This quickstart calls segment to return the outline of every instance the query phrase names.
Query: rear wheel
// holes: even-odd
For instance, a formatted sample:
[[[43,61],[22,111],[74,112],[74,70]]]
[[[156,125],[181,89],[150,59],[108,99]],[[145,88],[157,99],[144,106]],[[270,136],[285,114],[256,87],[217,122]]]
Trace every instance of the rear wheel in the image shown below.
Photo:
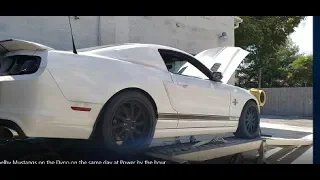
[[[235,134],[237,137],[249,139],[255,138],[260,136],[260,116],[258,108],[256,103],[252,101],[248,101],[244,107],[241,114],[239,121],[238,128]]]
[[[133,154],[140,153],[148,148],[153,138],[156,122],[156,117],[155,112],[152,105],[148,99],[142,94],[134,91],[122,93],[113,98],[105,110],[105,113],[103,117],[102,130],[101,129],[104,144],[108,149],[121,154]]]

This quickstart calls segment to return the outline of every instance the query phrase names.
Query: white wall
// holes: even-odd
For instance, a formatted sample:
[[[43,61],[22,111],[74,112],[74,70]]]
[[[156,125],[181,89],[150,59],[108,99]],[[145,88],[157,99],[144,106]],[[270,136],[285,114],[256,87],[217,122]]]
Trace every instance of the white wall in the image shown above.
[[[106,44],[128,42],[155,43],[176,47],[187,51],[191,53],[196,53],[207,48],[225,45],[234,45],[234,31],[233,27],[234,21],[234,16],[100,16],[100,44]],[[0,39],[15,38],[30,40],[49,45],[57,49],[71,49],[68,19],[66,16],[2,16],[0,19]],[[71,20],[76,41],[79,48],[98,45],[98,16],[79,16],[80,19],[76,20],[71,15]],[[227,32],[229,40],[219,40],[218,36],[223,32]]]
[[[28,40],[37,42],[58,49],[64,50],[68,50],[72,49],[71,40],[69,30],[68,18],[63,16],[59,17],[53,16],[34,16],[36,17],[28,16],[0,16],[0,39],[14,38]],[[93,17],[83,17],[75,22],[74,18],[72,21],[78,47],[82,47],[97,46],[97,17],[91,16]]]
[[[130,42],[135,42],[154,43],[166,45],[178,48],[189,52],[190,53],[197,53],[203,50],[214,47],[226,45],[234,45],[234,28],[233,30],[234,18],[231,16],[216,17],[212,16],[208,17],[194,16],[142,16],[138,17],[129,17],[129,33],[128,37]],[[227,32],[229,39],[225,41],[218,38],[222,32]]]
[[[186,51],[195,54],[205,49],[221,46],[234,46],[234,16],[100,16],[80,16],[77,21],[71,15],[71,21],[77,49],[82,48],[107,44],[134,42],[139,43],[150,43],[166,45],[178,48]],[[69,25],[67,16],[0,16],[0,40],[5,39],[14,38],[34,41],[61,50],[71,50],[72,48]],[[227,40],[218,39],[222,32],[226,32],[228,36]]]

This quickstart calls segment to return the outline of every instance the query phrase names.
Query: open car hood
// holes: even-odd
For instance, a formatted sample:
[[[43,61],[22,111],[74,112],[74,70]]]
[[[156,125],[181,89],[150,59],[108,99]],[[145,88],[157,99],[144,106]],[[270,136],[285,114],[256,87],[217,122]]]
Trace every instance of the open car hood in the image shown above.
[[[29,50],[33,51],[38,50],[48,50],[53,49],[53,48],[40,44],[33,42],[23,40],[15,39],[7,39],[9,40],[4,40],[0,41],[0,55],[4,55],[6,53],[14,51],[23,50]]]
[[[242,49],[243,48],[235,47],[219,47],[217,48],[209,49],[201,52],[194,57],[197,59],[213,72],[221,72],[223,76],[222,80],[222,83],[227,83],[239,65],[249,53],[249,52]]]

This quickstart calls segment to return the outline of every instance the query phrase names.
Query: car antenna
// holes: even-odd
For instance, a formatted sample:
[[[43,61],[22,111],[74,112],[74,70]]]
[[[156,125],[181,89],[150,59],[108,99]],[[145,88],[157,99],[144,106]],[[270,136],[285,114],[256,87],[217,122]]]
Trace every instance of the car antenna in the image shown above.
[[[70,18],[70,16],[68,16],[70,28],[71,35],[73,48],[73,53],[76,54],[77,54],[77,51],[75,46],[73,34],[72,29]]]

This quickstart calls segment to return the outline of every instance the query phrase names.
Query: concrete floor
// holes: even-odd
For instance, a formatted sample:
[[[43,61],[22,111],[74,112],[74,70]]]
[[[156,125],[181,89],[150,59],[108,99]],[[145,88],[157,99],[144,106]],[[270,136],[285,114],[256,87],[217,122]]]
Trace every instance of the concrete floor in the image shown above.
[[[266,133],[270,133],[277,134],[276,136],[287,138],[293,137],[298,138],[312,138],[313,134],[313,119],[311,118],[288,117],[274,116],[262,116],[261,119],[262,130]],[[290,164],[312,164],[313,162],[313,146],[309,146],[311,147],[302,148],[296,151],[299,153],[298,151],[302,151],[298,156],[291,160]],[[273,129],[276,128],[278,129]]]
[[[312,164],[313,160],[313,147],[309,148],[311,149],[308,149],[305,153],[300,156],[290,164]]]
[[[292,126],[305,127],[313,128],[313,119],[311,118],[306,118],[292,117],[274,116],[263,116],[262,114],[261,118],[261,122],[267,123],[280,124],[288,125]]]

